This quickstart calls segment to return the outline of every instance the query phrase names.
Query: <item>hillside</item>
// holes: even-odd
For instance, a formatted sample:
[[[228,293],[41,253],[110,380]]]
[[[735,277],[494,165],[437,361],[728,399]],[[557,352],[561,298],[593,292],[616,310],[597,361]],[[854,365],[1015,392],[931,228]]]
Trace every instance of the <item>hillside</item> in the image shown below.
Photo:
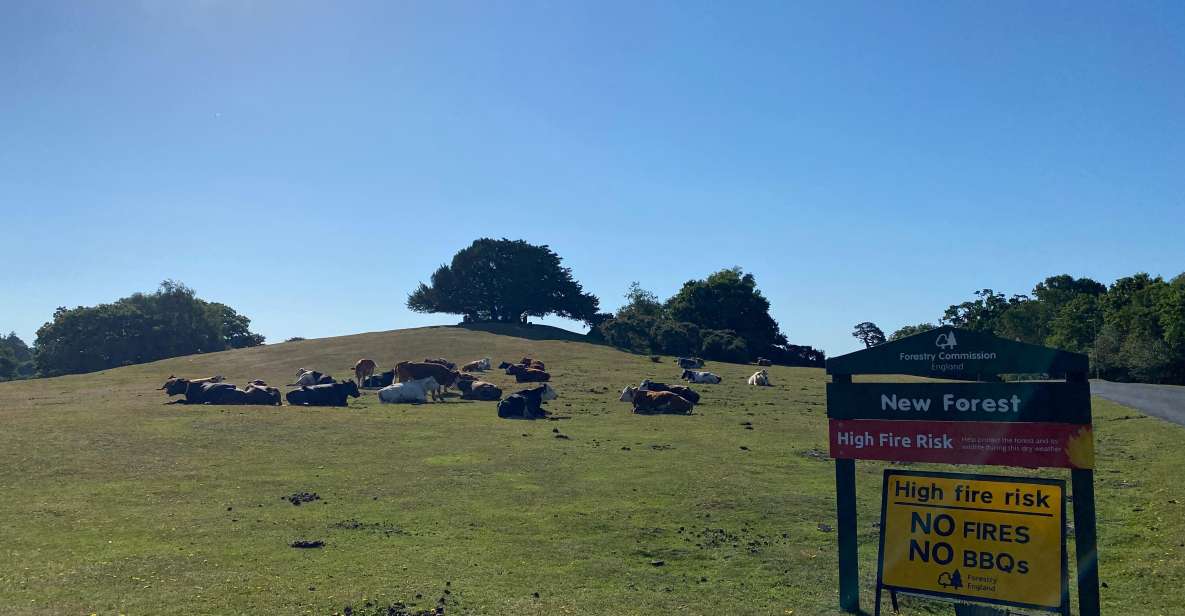
[[[396,601],[414,611],[436,608],[441,598],[447,614],[833,614],[836,599],[833,467],[826,457],[825,374],[819,369],[773,367],[771,388],[746,387],[752,366],[710,363],[725,382],[697,387],[704,397],[693,417],[636,417],[616,398],[622,386],[647,378],[673,382],[678,374],[668,358],[659,364],[547,328],[506,326],[488,331],[437,327],[312,340],[180,358],[84,375],[0,384],[0,534],[0,611],[6,614],[105,614],[338,613],[383,613]],[[1102,589],[1107,613],[1176,614],[1185,577],[1185,487],[1174,480],[1184,460],[1182,429],[1096,398]],[[159,385],[171,374],[287,383],[302,366],[346,377],[359,357],[373,357],[384,370],[399,360],[441,355],[461,362],[487,356],[496,362],[528,355],[545,361],[561,398],[548,404],[563,420],[528,422],[496,419],[494,404],[459,401],[415,406],[380,405],[372,390],[345,409],[168,406]],[[859,463],[863,605],[870,608],[874,572],[880,464]],[[304,491],[321,499],[295,506],[285,497]],[[297,539],[325,541],[323,549],[293,549]],[[1000,474],[1034,474],[1020,469],[962,469]],[[914,602],[907,613],[949,611]],[[487,378],[508,387],[512,380],[495,369]]]

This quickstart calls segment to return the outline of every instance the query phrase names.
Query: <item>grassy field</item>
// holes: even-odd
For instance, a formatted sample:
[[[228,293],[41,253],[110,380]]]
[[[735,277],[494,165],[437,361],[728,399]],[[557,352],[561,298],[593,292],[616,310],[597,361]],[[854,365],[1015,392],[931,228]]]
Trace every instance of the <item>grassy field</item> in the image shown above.
[[[773,388],[750,388],[744,382],[752,366],[709,363],[725,383],[698,386],[704,397],[694,416],[634,416],[616,398],[622,386],[648,378],[675,382],[675,367],[533,327],[487,331],[429,328],[306,341],[169,360],[81,376],[0,384],[0,614],[287,614],[382,613],[398,601],[414,612],[444,606],[447,614],[834,614],[837,599],[833,466],[827,457],[822,370],[772,367]],[[1100,556],[1104,611],[1113,614],[1182,614],[1185,589],[1185,488],[1178,480],[1183,469],[1185,430],[1096,398]],[[345,377],[356,359],[370,356],[385,370],[398,360],[444,355],[455,361],[518,359],[526,354],[546,362],[561,397],[548,405],[562,420],[528,422],[497,419],[494,404],[459,401],[413,406],[380,405],[373,391],[342,409],[170,406],[156,389],[169,374],[289,383],[298,367],[310,367]],[[858,463],[862,600],[870,608],[875,566],[881,463]],[[950,608],[914,602],[905,613],[951,613]],[[321,499],[295,506],[286,496],[314,491]],[[294,540],[322,540],[323,549],[294,549]],[[960,467],[999,474],[1033,474],[1019,469]],[[495,369],[488,378],[505,386],[511,381]]]

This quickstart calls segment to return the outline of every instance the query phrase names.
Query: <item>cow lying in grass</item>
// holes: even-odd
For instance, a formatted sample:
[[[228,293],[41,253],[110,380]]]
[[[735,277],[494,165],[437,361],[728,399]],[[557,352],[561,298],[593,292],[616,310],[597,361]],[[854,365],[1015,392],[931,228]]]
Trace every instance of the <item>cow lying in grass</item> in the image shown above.
[[[685,357],[679,357],[674,360],[679,366],[680,368],[687,369],[702,368],[704,365],[704,360],[700,358],[696,357],[689,358]]]
[[[325,384],[332,384],[336,381],[330,375],[316,371],[302,368],[297,371],[296,381],[289,386],[311,386]]]
[[[638,389],[646,391],[669,391],[674,393],[694,404],[698,404],[701,396],[695,391],[688,387],[680,385],[671,386],[663,383],[655,382],[647,379],[642,381]],[[621,401],[629,401],[627,398]]]
[[[721,382],[721,377],[710,372],[685,369],[679,378],[694,383],[698,383],[717,384]]]
[[[186,379],[173,377],[167,382],[163,388],[168,396],[185,395],[184,404],[239,405],[272,405],[279,406],[281,402],[280,393],[278,389],[252,383],[244,389],[239,389],[231,383],[205,381],[197,382]]]
[[[307,386],[288,392],[285,397],[290,405],[298,406],[337,406],[341,407],[348,406],[348,397],[358,398],[360,394],[356,382],[348,380],[337,383]]]
[[[686,399],[670,391],[648,391],[630,386],[623,390],[620,401],[633,403],[633,412],[639,414],[691,414],[694,405]]]
[[[520,365],[511,365],[506,370],[506,374],[515,376],[518,383],[529,382],[546,382],[550,380],[550,374],[542,370],[530,368]]]
[[[770,386],[771,384],[769,379],[768,370],[763,369],[756,372],[748,378],[748,384],[752,386]]]
[[[432,376],[426,378],[393,384],[383,388],[377,393],[381,403],[425,403],[430,395],[435,401],[439,385]]]
[[[194,379],[188,379],[180,377],[175,377],[175,375],[170,375],[163,385],[157,390],[165,390],[169,388],[170,384],[178,380],[190,383],[196,383],[200,384],[205,383],[220,383],[225,380],[223,376],[219,375]]]
[[[497,409],[499,418],[522,419],[535,419],[547,417],[549,413],[541,408],[541,404],[549,400],[555,399],[558,395],[553,388],[546,384],[539,387],[519,391],[512,394],[498,404]]]
[[[458,388],[462,393],[461,398],[466,400],[497,401],[501,399],[503,390],[492,383],[478,380],[473,381],[463,380],[457,383]]]
[[[380,388],[388,386],[394,383],[396,373],[393,369],[389,371],[367,377],[364,381],[362,387],[367,388]]]
[[[443,366],[450,370],[456,370],[456,365],[455,363],[443,358],[425,358],[423,363],[431,363]]]
[[[460,369],[464,372],[473,372],[491,370],[491,362],[490,358],[484,358],[482,359],[473,361],[466,364]]]

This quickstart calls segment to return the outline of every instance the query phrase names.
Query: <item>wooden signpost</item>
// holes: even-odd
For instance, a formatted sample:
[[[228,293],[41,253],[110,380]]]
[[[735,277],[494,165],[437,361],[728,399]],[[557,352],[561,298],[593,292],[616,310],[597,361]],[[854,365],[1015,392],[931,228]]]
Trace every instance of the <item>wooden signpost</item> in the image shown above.
[[[1093,480],[1094,460],[1087,359],[1084,355],[1012,341],[984,333],[945,327],[828,360],[827,406],[831,457],[835,458],[839,549],[840,609],[859,612],[855,459],[1071,469],[1079,607],[1082,616],[1099,615],[1099,592]],[[1024,501],[993,507],[959,500],[955,490],[978,490],[1003,503],[1008,488],[1047,495],[1061,484],[1057,481],[925,473],[925,483],[952,499],[929,503],[889,493],[890,487],[909,481],[901,471],[886,471],[882,509],[882,542],[893,529],[891,541],[881,546],[876,612],[880,611],[879,590],[884,588],[965,601],[1015,605],[1069,614],[1068,596],[1056,582],[1065,566],[1054,545],[1064,545],[1061,503],[1047,511],[1026,509]],[[900,374],[974,382],[852,383],[853,374]],[[1027,539],[1022,543],[994,539],[1005,526],[1013,540],[1019,526]],[[1007,373],[1051,380],[1005,383],[998,380]],[[941,545],[938,555],[923,546],[937,523],[940,536],[931,537],[929,546]],[[1008,571],[1000,571],[999,553],[1008,555]],[[1017,559],[1026,561],[1025,574],[1015,564]],[[987,527],[994,529],[990,538],[979,535]]]

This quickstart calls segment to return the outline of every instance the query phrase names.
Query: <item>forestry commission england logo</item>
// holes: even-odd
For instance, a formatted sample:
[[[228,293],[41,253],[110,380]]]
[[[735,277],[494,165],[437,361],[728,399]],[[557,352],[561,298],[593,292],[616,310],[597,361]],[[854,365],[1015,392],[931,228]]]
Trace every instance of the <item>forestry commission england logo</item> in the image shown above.
[[[941,334],[938,336],[935,343],[938,348],[950,350],[956,348],[957,342],[953,331],[947,333]]]

